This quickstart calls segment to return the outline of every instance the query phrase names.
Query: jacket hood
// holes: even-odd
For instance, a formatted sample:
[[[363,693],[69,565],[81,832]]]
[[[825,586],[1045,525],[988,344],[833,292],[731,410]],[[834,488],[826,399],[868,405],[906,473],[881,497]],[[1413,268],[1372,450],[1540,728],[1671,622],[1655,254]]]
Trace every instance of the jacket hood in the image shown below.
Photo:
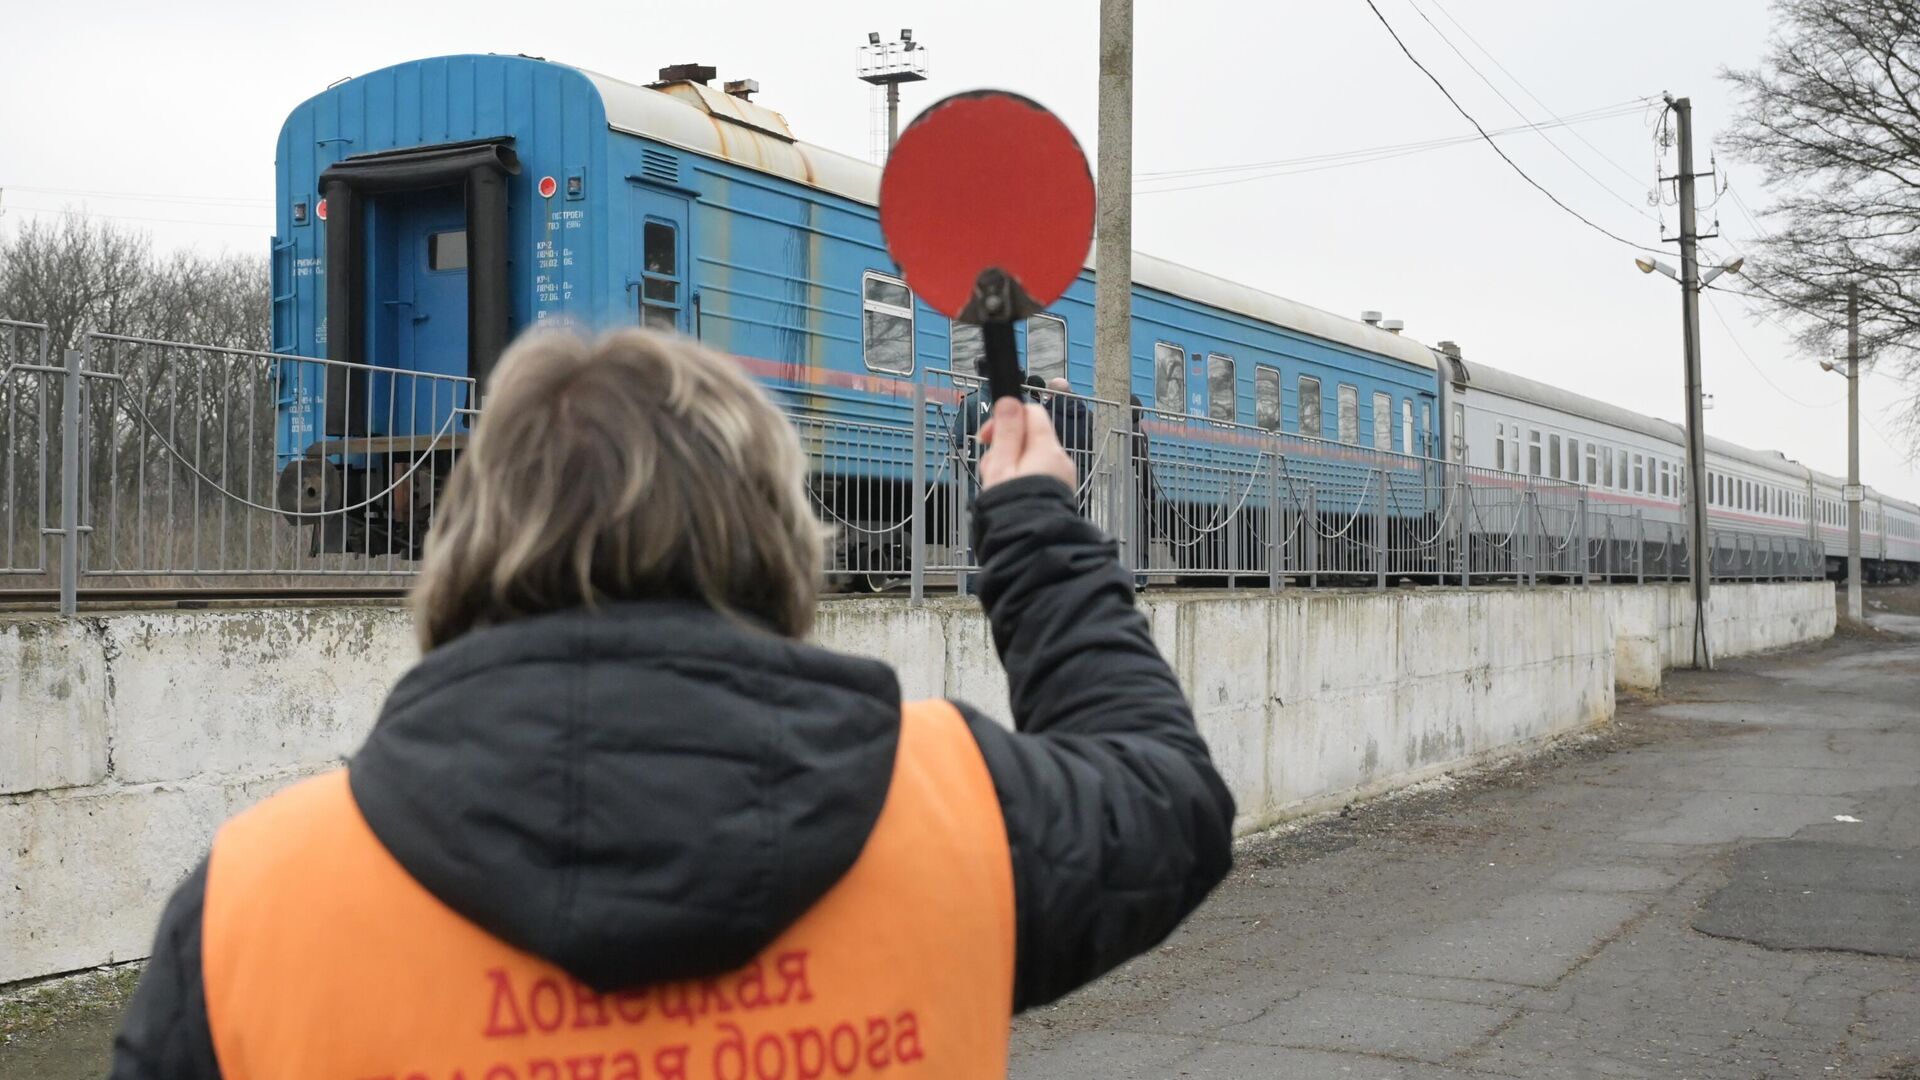
[[[390,694],[370,738],[349,764],[352,793],[375,834],[415,879],[451,908],[508,943],[544,958],[600,991],[717,974],[747,963],[835,884],[857,858],[887,796],[900,724],[900,694],[891,668],[785,639],[694,604],[658,602],[552,614],[478,630],[427,654]]]

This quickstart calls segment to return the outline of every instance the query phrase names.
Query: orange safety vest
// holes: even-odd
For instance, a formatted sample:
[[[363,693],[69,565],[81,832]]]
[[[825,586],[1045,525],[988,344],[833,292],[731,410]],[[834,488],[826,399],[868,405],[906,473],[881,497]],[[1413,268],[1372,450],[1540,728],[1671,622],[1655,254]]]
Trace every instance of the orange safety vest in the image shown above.
[[[599,995],[549,962],[503,943],[446,906],[412,878],[375,837],[354,803],[344,770],[310,779],[244,812],[221,828],[210,855],[203,912],[202,966],[209,1025],[224,1080],[816,1080],[886,1076],[906,1080],[1005,1077],[1016,942],[1010,856],[997,798],[979,750],[959,713],[946,701],[906,705],[889,795],[861,854],[841,880],[745,968],[713,978]]]

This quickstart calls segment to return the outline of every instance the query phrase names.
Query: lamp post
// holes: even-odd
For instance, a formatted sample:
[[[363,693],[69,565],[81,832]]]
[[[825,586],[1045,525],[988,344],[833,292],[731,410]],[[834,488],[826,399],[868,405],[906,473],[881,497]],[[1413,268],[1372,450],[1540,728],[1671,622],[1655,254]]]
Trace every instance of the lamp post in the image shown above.
[[[1683,304],[1683,338],[1686,379],[1686,479],[1691,553],[1690,570],[1695,606],[1693,645],[1694,667],[1703,669],[1712,667],[1706,627],[1712,556],[1707,529],[1707,492],[1703,414],[1705,407],[1701,373],[1698,292],[1723,273],[1738,273],[1745,261],[1739,257],[1701,272],[1696,263],[1691,206],[1691,177],[1683,171],[1683,233],[1682,268],[1678,270],[1656,258],[1637,258],[1634,265],[1646,274],[1659,273],[1681,284]]]
[[[927,78],[926,50],[924,45],[914,42],[912,29],[902,28],[898,41],[883,41],[880,32],[869,32],[867,44],[859,49],[856,67],[857,77],[873,86],[886,86],[888,126],[887,148],[890,153],[898,137],[899,88],[901,83],[922,81]]]
[[[1861,546],[1861,512],[1864,494],[1859,472],[1858,351],[1858,286],[1850,283],[1848,291],[1848,350],[1846,371],[1842,374],[1848,381],[1848,475],[1843,497],[1848,516],[1847,599],[1849,618],[1859,622],[1863,617]],[[1831,361],[1822,361],[1820,365],[1824,371],[1838,372],[1837,365]]]

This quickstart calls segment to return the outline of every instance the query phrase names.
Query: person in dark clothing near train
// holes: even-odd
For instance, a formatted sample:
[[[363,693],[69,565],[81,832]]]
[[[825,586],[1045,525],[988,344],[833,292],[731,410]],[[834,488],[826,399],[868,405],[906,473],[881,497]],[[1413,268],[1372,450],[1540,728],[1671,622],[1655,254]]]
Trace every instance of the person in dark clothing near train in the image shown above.
[[[1129,453],[1134,484],[1133,540],[1127,555],[1134,569],[1136,590],[1144,589],[1148,583],[1146,574],[1142,572],[1150,563],[1149,555],[1153,536],[1151,525],[1153,519],[1155,486],[1151,468],[1151,444],[1144,428],[1146,417],[1145,408],[1138,396],[1129,394]]]
[[[389,695],[368,739],[344,768],[290,787],[230,820],[170,901],[114,1050],[119,1080],[422,1076],[487,1078],[735,1075],[745,1069],[860,1077],[911,1064],[928,1077],[1003,1077],[1010,1015],[1051,1001],[1159,942],[1229,870],[1233,805],[1107,538],[1074,511],[1070,467],[1040,406],[1002,400],[985,428],[978,516],[983,604],[1007,676],[1013,728],[950,700],[905,702],[891,667],[806,644],[818,597],[822,538],[805,490],[806,460],[792,429],[737,366],[685,339],[631,328],[590,343],[564,334],[533,335],[511,348],[496,370],[487,412],[442,499],[413,600],[423,655]]]
[[[1084,402],[1072,396],[1070,383],[1064,378],[1054,378],[1045,384],[1050,393],[1045,404],[1057,438],[1075,466],[1077,501],[1082,513],[1086,513],[1088,493],[1087,477],[1093,452],[1093,421],[1091,412]]]

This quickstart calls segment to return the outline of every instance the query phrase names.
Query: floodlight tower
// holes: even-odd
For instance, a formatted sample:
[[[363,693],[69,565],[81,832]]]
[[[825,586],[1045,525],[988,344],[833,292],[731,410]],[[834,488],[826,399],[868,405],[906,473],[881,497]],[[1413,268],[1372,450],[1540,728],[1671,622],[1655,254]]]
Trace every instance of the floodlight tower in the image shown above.
[[[898,41],[883,41],[880,32],[869,32],[867,44],[859,50],[856,71],[858,77],[869,84],[886,88],[888,137],[887,146],[890,152],[898,137],[899,88],[901,83],[922,81],[927,78],[927,51],[924,46],[915,42],[911,29],[902,28]]]

